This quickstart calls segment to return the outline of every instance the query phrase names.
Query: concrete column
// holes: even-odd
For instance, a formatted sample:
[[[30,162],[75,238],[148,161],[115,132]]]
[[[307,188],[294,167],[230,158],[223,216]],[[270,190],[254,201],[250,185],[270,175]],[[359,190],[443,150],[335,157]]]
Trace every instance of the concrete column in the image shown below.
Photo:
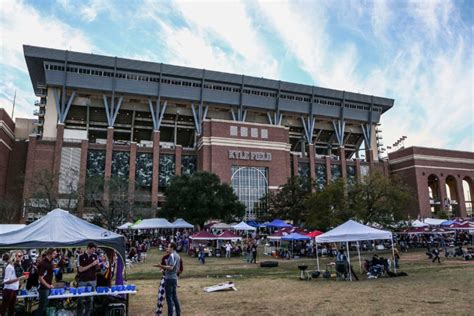
[[[293,158],[292,165],[293,163],[293,175],[294,177],[298,176],[298,160],[299,158],[297,154],[292,154]]]
[[[340,153],[341,169],[341,175],[344,182],[345,183],[347,183],[347,171],[345,153],[345,149],[344,147],[340,147],[339,149]]]
[[[108,127],[107,132],[106,156],[105,159],[104,182],[104,197],[103,197],[105,206],[108,206],[110,201],[109,188],[109,182],[111,178],[112,157],[113,149],[113,142],[114,128],[112,127]]]
[[[331,160],[329,156],[325,156],[326,174],[326,183],[328,186],[331,182],[332,173],[331,172]]]
[[[176,145],[175,148],[175,174],[176,176],[180,176],[181,175],[182,163],[182,146],[180,145]]]
[[[309,163],[311,190],[313,193],[315,189],[315,187],[313,184],[316,179],[315,160],[315,151],[314,144],[308,144],[308,151]]]
[[[361,174],[361,163],[359,159],[356,159],[356,179],[358,183],[360,183],[362,179]]]
[[[374,163],[374,156],[373,158],[374,153],[373,149],[370,149],[366,150],[366,158],[367,162],[369,162],[371,168]]]
[[[56,140],[55,144],[54,153],[53,170],[52,172],[55,180],[54,185],[54,191],[58,193],[59,184],[59,180],[61,161],[62,149],[63,145],[64,131],[65,126],[61,123],[58,123],[57,128]]]
[[[88,141],[86,140],[82,140],[81,143],[81,157],[80,164],[79,185],[79,189],[81,193],[81,198],[80,198],[78,207],[79,215],[82,215],[84,212],[84,197],[86,182],[87,172],[87,168],[88,146]]]
[[[137,146],[136,142],[132,142],[130,146],[130,150],[129,171],[129,176],[128,195],[129,203],[133,205],[134,199],[135,187],[136,165],[136,160]]]
[[[31,193],[30,187],[31,185],[31,180],[33,179],[35,171],[34,161],[35,161],[34,157],[36,153],[36,148],[37,140],[35,136],[30,136],[29,139],[28,143],[27,156],[25,170],[25,181],[23,191],[23,198],[24,200],[29,198]]]
[[[153,164],[152,187],[151,198],[152,204],[152,208],[156,208],[158,204],[158,199],[159,177],[159,162],[160,136],[160,132],[156,130],[154,131],[153,132]]]
[[[428,183],[428,177],[423,175],[421,171],[415,172],[409,174],[409,177],[412,178],[416,185],[415,191],[413,193],[417,202],[419,208],[418,213],[422,218],[432,217],[431,207],[429,194]],[[412,215],[415,216],[415,214]]]
[[[462,184],[462,179],[458,177],[457,179],[456,177],[457,195],[456,199],[458,203],[459,213],[459,215],[462,217],[467,217],[467,212],[466,208],[464,192]]]
[[[441,209],[443,212],[447,212],[445,206],[445,200],[447,197],[446,184],[446,180],[445,176],[441,175],[440,177],[439,175],[439,181],[440,199],[441,203],[440,205]]]

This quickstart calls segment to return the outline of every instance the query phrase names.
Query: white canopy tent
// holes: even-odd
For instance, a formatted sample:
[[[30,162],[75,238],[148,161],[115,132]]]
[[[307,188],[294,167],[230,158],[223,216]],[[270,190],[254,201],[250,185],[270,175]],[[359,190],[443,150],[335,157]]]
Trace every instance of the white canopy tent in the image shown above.
[[[426,218],[425,220],[424,218],[424,223],[430,225],[437,226],[446,221],[446,219],[440,219],[430,218]]]
[[[419,220],[416,220],[411,223],[411,226],[416,228],[421,227],[427,227],[430,225]]]
[[[94,242],[100,247],[110,248],[116,250],[123,259],[125,259],[125,239],[123,236],[94,225],[67,212],[61,209],[56,209],[51,211],[41,218],[19,230],[13,231],[0,235],[0,248],[20,249],[41,248],[55,247],[59,248],[66,247],[84,247],[90,242]]]
[[[317,248],[317,243],[322,243],[345,242],[348,256],[347,256],[349,265],[350,267],[349,242],[357,242],[358,247],[359,263],[360,265],[360,258],[359,241],[374,240],[383,240],[390,239],[392,242],[392,252],[394,256],[393,240],[391,232],[377,229],[364,225],[352,220],[350,220],[345,223],[323,234],[316,237],[316,248],[318,271],[319,269],[319,258]],[[350,272],[350,279],[352,282],[352,276]]]
[[[9,232],[18,230],[23,228],[27,225],[23,224],[0,224],[0,234],[8,233]]]
[[[255,231],[256,229],[256,228],[251,226],[247,224],[243,221],[233,226],[233,229],[243,231]]]
[[[125,230],[130,229],[133,224],[134,223],[128,222],[125,223],[117,227],[118,230]]]
[[[173,228],[181,229],[182,228],[186,228],[193,229],[194,227],[194,226],[183,219],[182,218],[178,218],[172,223],[171,224]]]
[[[140,222],[140,223],[134,225],[129,228],[135,230],[142,229],[172,229],[173,227],[171,223],[167,220],[163,218],[151,218],[149,219],[145,219]]]
[[[230,225],[225,223],[215,223],[217,224],[213,224],[210,228],[214,230],[222,230],[230,229],[234,228]]]

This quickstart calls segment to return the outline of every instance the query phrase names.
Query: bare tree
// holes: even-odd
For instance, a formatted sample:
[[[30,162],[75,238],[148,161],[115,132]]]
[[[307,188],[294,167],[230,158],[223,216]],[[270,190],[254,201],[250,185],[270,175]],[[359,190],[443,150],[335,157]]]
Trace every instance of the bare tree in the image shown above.
[[[4,196],[0,201],[0,223],[4,223],[9,224],[18,223],[20,215],[18,210],[21,208],[21,200],[14,198]]]
[[[71,212],[76,211],[77,201],[79,197],[78,178],[78,171],[73,169],[68,170],[62,177],[60,173],[53,173],[46,169],[42,169],[35,173],[31,181],[30,185],[32,192],[28,203],[30,210],[44,214],[56,208],[62,208]],[[59,190],[58,189],[58,183],[60,183]]]
[[[92,176],[87,179],[84,191],[84,199],[87,205],[94,208],[95,215],[94,221],[96,224],[100,224],[108,229],[113,229],[120,224],[132,216],[132,210],[133,202],[129,200],[128,190],[129,186],[128,182],[128,178],[122,177],[111,177],[110,180],[106,180],[101,176]],[[104,200],[104,188],[108,186],[109,192],[109,196]]]

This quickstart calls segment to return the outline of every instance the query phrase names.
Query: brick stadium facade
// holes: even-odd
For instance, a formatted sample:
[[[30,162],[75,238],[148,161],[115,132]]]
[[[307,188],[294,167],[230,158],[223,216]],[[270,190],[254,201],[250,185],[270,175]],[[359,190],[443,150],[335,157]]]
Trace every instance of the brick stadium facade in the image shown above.
[[[25,185],[23,194],[26,212],[33,212],[35,203],[32,197],[31,179],[40,168],[59,175],[57,191],[66,196],[68,192],[66,181],[82,187],[88,175],[98,175],[108,179],[115,176],[127,177],[129,181],[128,195],[138,209],[149,210],[152,216],[163,201],[163,192],[172,176],[202,170],[214,172],[224,181],[230,184],[247,208],[247,218],[254,218],[256,202],[269,190],[276,189],[292,175],[311,177],[319,188],[338,178],[355,181],[368,172],[371,166],[383,168],[384,164],[379,162],[377,128],[382,114],[393,106],[394,101],[390,99],[261,78],[155,63],[29,46],[24,46],[24,54],[35,93],[38,98],[38,134],[29,138]],[[78,209],[87,214],[87,206],[78,200]],[[110,200],[111,195],[104,191],[104,200]]]
[[[5,197],[7,190],[7,186],[8,166],[10,157],[13,150],[14,149],[15,139],[14,133],[15,129],[15,124],[7,113],[4,109],[0,109],[0,199]]]
[[[391,174],[401,177],[411,188],[417,198],[410,211],[412,216],[433,217],[437,212],[442,211],[447,213],[452,216],[473,217],[472,205],[474,171],[474,153],[468,152],[418,147],[410,147],[389,154],[389,164]]]
[[[349,182],[359,181],[372,168],[383,170],[388,176],[388,163],[379,159],[380,139],[378,128],[381,115],[393,106],[394,100],[385,98],[292,83],[192,68],[29,46],[24,46],[24,54],[37,100],[37,132],[28,139],[23,193],[24,214],[34,213],[36,201],[32,198],[33,189],[31,182],[38,170],[46,170],[59,175],[55,188],[61,196],[67,197],[69,185],[83,187],[88,176],[94,175],[110,179],[117,176],[127,178],[129,183],[127,194],[135,209],[153,217],[164,200],[163,192],[173,176],[203,170],[215,173],[225,182],[229,183],[247,208],[247,218],[255,218],[257,202],[267,191],[277,189],[293,174],[310,178],[316,183],[316,191],[339,177]],[[93,211],[79,199],[77,209],[84,214]],[[114,196],[105,189],[102,199],[108,202]]]

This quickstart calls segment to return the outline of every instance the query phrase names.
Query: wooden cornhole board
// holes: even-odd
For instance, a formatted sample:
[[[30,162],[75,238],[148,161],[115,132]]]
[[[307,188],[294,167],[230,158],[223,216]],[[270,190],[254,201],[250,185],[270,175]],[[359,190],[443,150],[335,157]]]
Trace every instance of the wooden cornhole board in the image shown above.
[[[237,291],[233,282],[224,282],[226,283],[221,283],[213,286],[207,287],[204,288],[204,291],[209,292],[207,293],[213,292],[225,290],[231,289],[235,291]]]

